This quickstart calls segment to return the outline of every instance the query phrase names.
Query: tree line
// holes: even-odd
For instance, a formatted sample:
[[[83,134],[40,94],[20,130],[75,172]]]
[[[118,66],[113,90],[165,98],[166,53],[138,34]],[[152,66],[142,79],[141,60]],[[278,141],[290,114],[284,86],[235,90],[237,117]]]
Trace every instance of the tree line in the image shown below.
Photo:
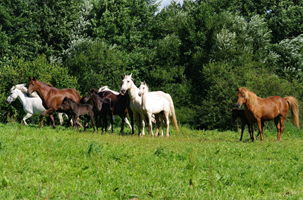
[[[174,1],[160,10],[159,4],[154,0],[59,0],[34,1],[16,0],[3,0],[0,4],[0,122],[7,122],[9,116],[14,116],[19,120],[23,116],[21,104],[16,101],[11,107],[5,101],[13,85],[28,82],[28,76],[35,76],[38,80],[49,83],[58,88],[73,87],[83,96],[90,89],[107,85],[114,90],[120,91],[121,74],[132,74],[136,84],[145,80],[151,90],[162,90],[172,95],[179,123],[186,124],[195,129],[232,129],[230,109],[235,106],[237,87],[246,87],[261,97],[276,95],[283,96],[291,95],[297,98],[300,106],[302,101],[303,35],[303,1],[284,0],[261,0],[256,3],[252,0],[210,0],[184,1],[182,5]]]

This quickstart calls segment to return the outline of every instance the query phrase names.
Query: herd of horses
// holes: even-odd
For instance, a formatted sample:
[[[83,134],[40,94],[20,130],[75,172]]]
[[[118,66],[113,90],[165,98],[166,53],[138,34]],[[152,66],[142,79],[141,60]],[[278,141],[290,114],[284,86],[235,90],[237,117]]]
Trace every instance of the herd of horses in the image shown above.
[[[145,121],[148,121],[148,132],[153,135],[152,122],[156,123],[157,127],[156,135],[158,135],[161,125],[163,137],[163,129],[166,128],[166,136],[169,137],[169,128],[170,120],[172,121],[178,133],[179,131],[175,111],[172,99],[170,95],[161,91],[155,92],[149,92],[145,82],[146,89],[139,94],[139,88],[135,86],[132,78],[132,74],[128,75],[123,74],[121,87],[121,92],[117,92],[110,90],[107,86],[103,87],[98,90],[92,89],[82,99],[80,95],[74,88],[58,89],[49,84],[41,82],[34,77],[29,77],[28,88],[26,89],[25,84],[20,84],[12,87],[7,102],[10,103],[18,98],[23,105],[24,110],[28,114],[22,119],[26,125],[26,119],[34,115],[40,115],[40,124],[42,127],[44,116],[49,115],[54,129],[55,127],[54,113],[59,113],[60,123],[62,118],[62,113],[66,114],[71,120],[73,124],[73,128],[79,128],[80,123],[78,122],[79,116],[85,116],[87,120],[84,130],[86,129],[90,120],[94,129],[98,130],[99,121],[102,132],[107,129],[107,117],[109,117],[112,131],[114,116],[116,115],[120,116],[122,120],[120,133],[124,133],[124,126],[125,122],[129,125],[134,135],[134,123],[133,118],[135,118],[138,129],[138,135],[144,135]],[[131,124],[127,119],[127,114],[131,118]],[[149,98],[153,99],[153,101],[147,100]]]
[[[120,133],[123,133],[125,121],[129,126],[134,135],[134,123],[133,119],[134,117],[138,128],[138,135],[145,135],[144,130],[146,121],[148,125],[148,133],[154,136],[152,124],[156,123],[156,131],[155,135],[158,136],[161,127],[161,136],[166,128],[166,136],[169,137],[169,124],[172,122],[177,132],[179,132],[173,101],[169,94],[161,91],[156,91],[150,92],[146,82],[141,82],[139,88],[135,85],[131,74],[129,75],[124,74],[122,77],[121,88],[120,92],[112,91],[106,85],[98,90],[92,88],[83,98],[74,88],[58,89],[49,84],[44,83],[34,78],[29,77],[28,88],[26,89],[25,84],[21,84],[11,87],[11,93],[6,101],[10,103],[18,98],[23,105],[24,111],[27,113],[23,120],[26,125],[26,120],[34,115],[40,115],[40,123],[42,126],[44,116],[48,114],[55,129],[54,113],[57,112],[62,125],[62,113],[70,117],[73,124],[73,129],[77,128],[81,125],[78,121],[80,116],[86,116],[87,121],[84,129],[86,129],[89,121],[92,121],[93,129],[98,131],[99,121],[102,132],[107,129],[107,117],[109,115],[111,131],[113,126],[114,116],[118,115],[122,120]],[[232,116],[233,122],[238,116],[242,123],[242,128],[240,140],[242,140],[243,132],[245,125],[248,125],[248,129],[252,142],[256,139],[254,133],[254,123],[258,124],[259,135],[261,136],[261,141],[263,141],[263,127],[265,121],[274,120],[278,134],[277,139],[280,143],[284,128],[284,122],[289,109],[292,115],[293,122],[299,129],[299,112],[297,100],[293,97],[289,96],[284,98],[279,96],[273,96],[266,98],[261,98],[251,91],[244,87],[237,88],[237,108],[232,109]],[[131,118],[131,124],[127,119],[127,114]],[[243,104],[246,109],[240,109]]]

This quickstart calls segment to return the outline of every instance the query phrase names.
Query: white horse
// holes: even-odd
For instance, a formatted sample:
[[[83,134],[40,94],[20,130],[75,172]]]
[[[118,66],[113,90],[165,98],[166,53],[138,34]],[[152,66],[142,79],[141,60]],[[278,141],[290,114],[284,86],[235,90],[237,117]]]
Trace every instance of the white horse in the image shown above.
[[[100,88],[99,88],[98,92],[110,91],[111,92],[116,95],[119,95],[120,93],[116,91],[111,90],[108,86],[104,86]],[[127,118],[126,116],[124,119],[127,124],[132,131],[132,127],[128,119]],[[111,123],[108,129],[109,130],[112,128],[112,124]],[[115,119],[116,115],[113,115],[113,122]]]
[[[124,74],[121,87],[121,93],[125,94],[127,90],[130,98],[130,107],[136,120],[136,122],[138,129],[138,135],[141,135],[141,123],[142,125],[142,135],[145,135],[144,130],[145,126],[144,119],[141,119],[142,115],[141,113],[143,112],[141,106],[142,98],[138,96],[139,90],[134,83],[132,78],[132,74],[128,75]],[[141,122],[142,120],[142,124]]]
[[[14,86],[11,88],[11,92],[7,99],[7,103],[11,103],[18,98],[21,103],[22,103],[24,111],[27,113],[23,119],[24,124],[27,125],[27,124],[26,120],[31,117],[31,122],[34,123],[34,120],[32,116],[39,115],[40,115],[47,110],[43,107],[41,98],[39,97],[37,93],[32,93],[31,97],[29,97],[25,94],[27,91],[27,87],[26,89],[25,84],[21,84]],[[60,119],[60,123],[62,126],[63,121],[62,114],[64,113],[58,113],[59,121]],[[66,114],[66,116],[68,120],[68,116]]]
[[[133,112],[134,117],[135,117],[138,129],[138,135],[141,135],[140,130],[141,132],[141,123],[142,125],[142,135],[145,135],[144,130],[145,126],[145,122],[143,121],[147,118],[146,114],[142,119],[142,115],[141,113],[143,112],[141,106],[142,99],[139,97],[138,92],[139,94],[139,89],[134,83],[132,78],[132,74],[128,75],[127,76],[124,72],[124,76],[122,78],[121,93],[125,95],[126,91],[130,91],[128,92],[130,99],[130,107]],[[155,117],[153,114],[151,119],[153,123],[156,123]]]
[[[172,99],[170,95],[161,91],[159,91],[149,92],[148,86],[147,86],[145,82],[141,82],[138,95],[142,97],[142,102],[141,106],[143,111],[142,114],[148,116],[148,120],[149,130],[151,130],[151,134],[153,135],[152,124],[151,118],[153,114],[156,116],[157,127],[156,136],[158,135],[160,123],[162,126],[162,137],[163,135],[163,117],[166,124],[166,135],[168,138],[169,134],[169,121],[171,117],[171,119],[177,131],[178,132],[179,132],[174,106]]]

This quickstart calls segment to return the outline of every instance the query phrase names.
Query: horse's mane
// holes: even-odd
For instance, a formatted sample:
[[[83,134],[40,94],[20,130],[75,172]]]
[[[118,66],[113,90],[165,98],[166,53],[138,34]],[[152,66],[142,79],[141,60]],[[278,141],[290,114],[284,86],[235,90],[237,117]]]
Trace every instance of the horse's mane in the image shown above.
[[[98,92],[110,91],[111,92],[117,95],[120,94],[118,92],[111,90],[108,86],[104,86],[100,88],[99,88]]]
[[[145,85],[147,92],[149,92],[149,89],[148,85],[144,82],[140,82],[140,86],[143,85]]]
[[[24,86],[27,84],[19,84],[17,85],[12,87],[12,89],[15,88],[21,90],[26,96],[27,90],[28,89]],[[38,97],[40,96],[36,93],[38,92],[34,92],[29,96],[32,97]]]
[[[253,105],[257,104],[258,100],[258,96],[254,93],[253,92],[248,90],[248,89],[244,87],[240,87],[242,88],[239,88],[239,92],[243,94],[247,100],[248,104]]]
[[[65,96],[64,100],[67,100],[77,104],[79,104],[72,99],[67,97],[66,97]]]
[[[96,89],[94,88],[89,90],[91,91],[89,92],[97,94],[100,92]]]
[[[109,87],[108,86],[104,86],[100,88],[99,88],[98,92],[101,92],[105,90],[109,90]]]

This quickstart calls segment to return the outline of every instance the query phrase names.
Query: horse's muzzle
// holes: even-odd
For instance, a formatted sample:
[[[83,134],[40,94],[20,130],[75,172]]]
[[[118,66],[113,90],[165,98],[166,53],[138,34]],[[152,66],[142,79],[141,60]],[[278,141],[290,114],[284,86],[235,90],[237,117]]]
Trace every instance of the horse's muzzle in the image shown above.
[[[235,105],[239,108],[241,108],[242,104],[243,103],[238,103]]]
[[[138,96],[141,97],[141,93],[139,91]]]
[[[125,90],[123,88],[120,92],[120,93],[125,94]]]
[[[26,92],[26,95],[29,96],[32,94],[30,92]]]

